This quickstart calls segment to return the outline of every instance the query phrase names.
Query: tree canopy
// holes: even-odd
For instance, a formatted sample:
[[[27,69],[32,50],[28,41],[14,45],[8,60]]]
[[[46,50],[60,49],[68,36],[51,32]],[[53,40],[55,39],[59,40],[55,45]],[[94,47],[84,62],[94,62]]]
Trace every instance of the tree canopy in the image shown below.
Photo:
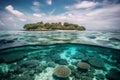
[[[25,24],[23,28],[26,30],[37,30],[35,31],[39,30],[37,31],[42,30],[85,30],[85,27],[84,26],[80,26],[76,24],[72,24],[67,22],[65,22],[62,24],[61,22],[55,23],[50,23],[46,22],[48,23],[38,22],[36,23]]]

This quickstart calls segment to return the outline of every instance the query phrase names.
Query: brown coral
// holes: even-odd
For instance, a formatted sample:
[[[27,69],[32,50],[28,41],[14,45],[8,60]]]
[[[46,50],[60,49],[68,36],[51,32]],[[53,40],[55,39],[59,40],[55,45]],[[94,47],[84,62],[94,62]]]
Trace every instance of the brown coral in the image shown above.
[[[87,63],[83,62],[78,62],[77,66],[79,67],[77,69],[82,72],[87,72],[90,67],[91,66]]]
[[[89,69],[90,67],[91,66],[87,63],[83,62],[78,62],[77,66],[82,69]]]
[[[71,70],[66,66],[62,65],[57,67],[54,69],[53,75],[54,75],[60,78],[65,78],[69,77],[70,73],[71,75]]]

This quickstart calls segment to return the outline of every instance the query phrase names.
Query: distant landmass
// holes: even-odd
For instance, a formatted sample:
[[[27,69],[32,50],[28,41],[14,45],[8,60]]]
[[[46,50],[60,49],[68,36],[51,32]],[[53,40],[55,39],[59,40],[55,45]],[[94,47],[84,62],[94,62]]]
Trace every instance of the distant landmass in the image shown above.
[[[78,30],[82,31],[87,29],[83,26],[81,26],[77,24],[73,24],[66,22],[65,22],[62,24],[61,22],[55,23],[50,23],[46,22],[48,23],[39,22],[35,23],[26,24],[22,27],[26,30],[31,31],[43,31],[56,30]]]

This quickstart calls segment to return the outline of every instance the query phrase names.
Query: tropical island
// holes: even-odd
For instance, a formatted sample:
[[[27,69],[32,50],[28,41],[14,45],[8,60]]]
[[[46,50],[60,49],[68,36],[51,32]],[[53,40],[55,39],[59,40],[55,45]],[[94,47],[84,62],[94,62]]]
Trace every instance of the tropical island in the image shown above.
[[[26,24],[24,25],[23,28],[28,31],[43,31],[56,30],[80,30],[81,31],[86,30],[84,26],[80,26],[77,24],[72,24],[67,22],[61,23],[62,22],[55,23],[51,23],[45,22],[47,23],[40,22],[36,22],[38,23],[34,23]]]

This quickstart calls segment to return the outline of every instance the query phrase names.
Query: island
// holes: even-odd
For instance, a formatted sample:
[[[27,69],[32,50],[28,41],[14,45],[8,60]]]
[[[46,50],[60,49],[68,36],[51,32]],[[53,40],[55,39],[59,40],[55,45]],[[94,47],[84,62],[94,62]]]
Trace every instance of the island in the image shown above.
[[[35,23],[25,24],[23,27],[24,29],[28,31],[43,31],[56,30],[78,30],[82,31],[86,30],[84,26],[81,26],[77,24],[67,23],[69,22],[60,23],[62,22],[54,23],[47,23],[49,22],[43,23],[42,21],[40,22]]]

